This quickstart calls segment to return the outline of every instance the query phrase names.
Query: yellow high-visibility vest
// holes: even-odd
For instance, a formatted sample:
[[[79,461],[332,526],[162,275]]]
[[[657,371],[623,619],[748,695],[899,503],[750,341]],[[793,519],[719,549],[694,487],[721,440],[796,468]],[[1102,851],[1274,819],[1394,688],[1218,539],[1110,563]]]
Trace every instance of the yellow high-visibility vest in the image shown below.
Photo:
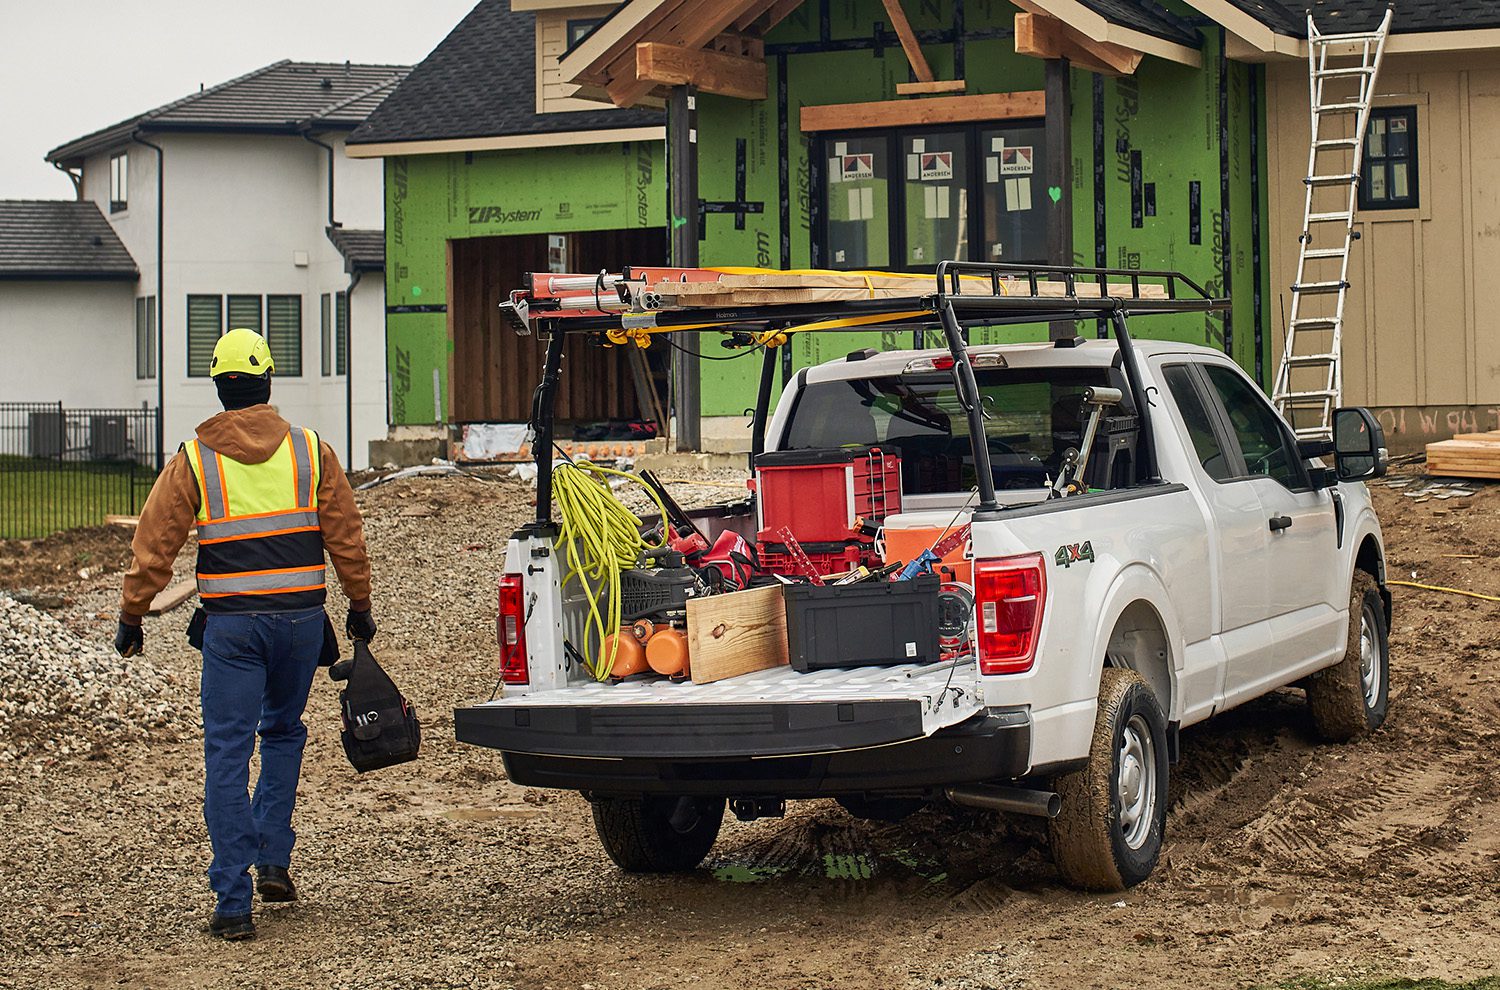
[[[196,438],[184,445],[199,490],[197,587],[205,610],[212,612],[255,612],[296,610],[321,606],[326,598],[324,550],[317,508],[317,490],[320,478],[319,441],[314,431],[294,426],[268,461],[249,465],[224,456]]]

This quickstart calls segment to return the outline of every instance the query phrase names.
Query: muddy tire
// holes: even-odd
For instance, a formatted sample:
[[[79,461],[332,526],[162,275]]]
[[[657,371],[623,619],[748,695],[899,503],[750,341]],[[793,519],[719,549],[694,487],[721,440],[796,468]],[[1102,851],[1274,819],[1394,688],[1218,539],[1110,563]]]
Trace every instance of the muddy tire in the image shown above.
[[[1343,742],[1355,739],[1379,727],[1386,718],[1389,694],[1389,653],[1388,632],[1383,603],[1376,580],[1364,571],[1356,571],[1351,590],[1347,647],[1343,660],[1308,679],[1306,689],[1309,706],[1318,734],[1328,741]]]
[[[605,851],[622,870],[634,873],[669,873],[690,871],[699,865],[713,846],[721,827],[725,806],[723,798],[643,796],[636,798],[597,798],[592,803],[595,828]]]
[[[1094,735],[1086,767],[1055,779],[1054,786],[1061,798],[1061,813],[1048,824],[1053,857],[1065,882],[1076,888],[1095,891],[1120,891],[1143,881],[1155,868],[1163,842],[1167,804],[1168,766],[1166,718],[1153,692],[1137,672],[1111,668],[1103,670]]]

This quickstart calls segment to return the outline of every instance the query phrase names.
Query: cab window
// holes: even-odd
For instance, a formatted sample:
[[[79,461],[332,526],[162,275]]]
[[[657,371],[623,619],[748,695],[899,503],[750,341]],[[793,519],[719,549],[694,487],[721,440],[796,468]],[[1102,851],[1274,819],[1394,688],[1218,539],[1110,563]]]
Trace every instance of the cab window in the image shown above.
[[[1213,427],[1211,416],[1196,387],[1187,365],[1172,365],[1163,369],[1163,375],[1186,427],[1195,453],[1208,476],[1215,481],[1222,482],[1230,479],[1234,474]]]
[[[1259,390],[1231,368],[1218,365],[1206,365],[1203,369],[1227,416],[1228,424],[1238,443],[1248,475],[1269,477],[1290,489],[1306,488],[1307,484],[1304,470],[1289,432]]]

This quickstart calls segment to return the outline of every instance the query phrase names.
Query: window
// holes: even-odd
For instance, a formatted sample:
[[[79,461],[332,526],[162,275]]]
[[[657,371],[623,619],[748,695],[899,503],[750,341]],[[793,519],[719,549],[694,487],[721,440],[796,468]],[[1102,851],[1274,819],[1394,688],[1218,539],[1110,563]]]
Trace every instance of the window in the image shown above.
[[[822,135],[817,156],[821,191],[817,246],[821,265],[842,270],[896,265],[909,270],[931,269],[946,259],[1034,263],[1046,261],[1044,129],[1036,125],[982,126],[975,125]]]
[[[187,300],[187,373],[189,377],[210,377],[212,353],[218,339],[223,333],[223,301],[220,295],[188,295]]]
[[[336,334],[335,339],[335,375],[347,375],[347,359],[349,326],[348,297],[347,292],[340,292],[336,294],[335,303],[336,318],[335,323]]]
[[[262,304],[260,295],[229,295],[227,299],[227,329],[247,328],[261,334],[263,329],[262,322]]]
[[[136,298],[135,325],[136,379],[154,379],[157,375],[157,331],[156,298],[152,296]]]
[[[1249,476],[1266,476],[1291,489],[1305,488],[1307,484],[1303,467],[1295,446],[1280,419],[1257,388],[1231,368],[1208,364],[1204,370],[1227,415],[1228,425],[1238,443]]]
[[[603,20],[599,18],[588,18],[584,19],[569,19],[566,23],[567,51],[571,51]]]
[[[1183,364],[1164,367],[1164,377],[1186,427],[1194,450],[1202,466],[1211,479],[1220,482],[1228,480],[1233,474],[1213,427],[1211,417],[1195,385],[1188,367]]]
[[[1364,210],[1403,209],[1418,207],[1417,110],[1415,106],[1373,108],[1370,112],[1359,191],[1359,209]]]
[[[271,295],[266,297],[267,341],[275,366],[276,377],[300,377],[302,373],[302,300],[300,295]]]
[[[128,151],[110,156],[110,213],[116,213],[126,210],[128,205],[128,164],[129,160]]]
[[[321,351],[321,375],[326,377],[332,375],[333,363],[333,353],[331,295],[325,292],[320,298],[320,329]]]
[[[903,491],[911,495],[965,491],[976,483],[967,418],[948,372],[868,379],[842,380],[808,384],[799,394],[781,443],[788,450],[834,448],[847,444],[876,444],[899,451],[902,458]],[[1107,384],[1106,369],[981,369],[977,372],[995,486],[1002,489],[1039,488],[1056,475],[1068,448],[1078,448],[1082,434],[1082,392],[1086,386]]]

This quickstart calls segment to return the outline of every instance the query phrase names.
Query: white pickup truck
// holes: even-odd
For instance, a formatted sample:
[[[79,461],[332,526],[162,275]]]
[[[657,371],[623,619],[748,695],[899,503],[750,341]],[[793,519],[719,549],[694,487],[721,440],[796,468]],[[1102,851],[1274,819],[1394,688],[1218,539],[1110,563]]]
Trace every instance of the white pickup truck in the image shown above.
[[[856,815],[888,819],[936,800],[1049,818],[1052,853],[1065,881],[1085,889],[1122,889],[1148,877],[1161,850],[1179,729],[1286,685],[1304,686],[1318,731],[1330,739],[1347,740],[1381,725],[1387,708],[1389,604],[1381,530],[1362,479],[1384,473],[1383,436],[1365,409],[1338,410],[1331,441],[1299,440],[1252,381],[1223,353],[1189,344],[1130,341],[1123,311],[1111,312],[1116,339],[968,346],[961,331],[986,315],[940,296],[927,300],[947,331],[948,348],[858,353],[800,371],[787,383],[773,416],[757,416],[758,449],[785,451],[872,443],[903,454],[903,505],[887,526],[969,522],[975,608],[967,655],[942,662],[797,672],[783,666],[713,683],[594,682],[564,642],[579,642],[587,604],[572,585],[567,592],[546,511],[509,541],[499,600],[504,697],[455,712],[458,740],[499,750],[516,784],[580,790],[590,799],[603,847],[627,871],[691,870],[710,852],[727,804],[742,818],[779,814],[788,799],[835,798]],[[1115,397],[1113,449],[1092,436],[1097,454],[1070,495],[1054,483],[1078,450],[1087,390]],[[753,532],[753,511],[744,503],[700,515],[700,525]],[[918,465],[935,456],[962,460],[961,486],[946,492]]]

